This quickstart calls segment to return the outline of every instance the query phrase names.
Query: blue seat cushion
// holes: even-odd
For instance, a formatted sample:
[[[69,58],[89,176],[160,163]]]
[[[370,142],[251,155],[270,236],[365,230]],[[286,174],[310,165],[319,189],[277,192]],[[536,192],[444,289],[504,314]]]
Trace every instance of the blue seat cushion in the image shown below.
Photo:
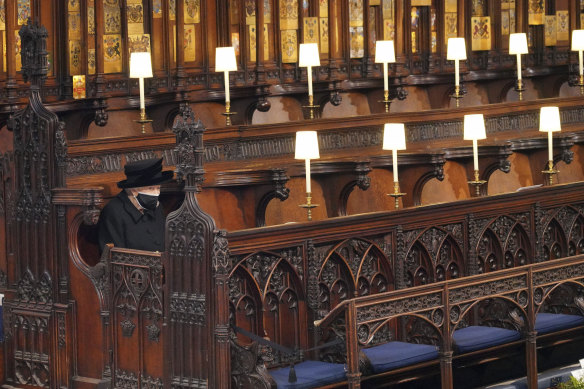
[[[295,365],[295,369],[297,381],[293,383],[288,382],[290,367],[286,367],[272,370],[268,372],[276,382],[278,389],[307,389],[342,381],[346,380],[346,376],[345,365],[318,361],[304,361]]]
[[[535,330],[540,334],[547,333],[561,330],[573,327],[584,324],[584,317],[579,315],[562,314],[544,313],[539,313],[536,315]]]
[[[390,342],[362,350],[369,360],[374,373],[378,373],[405,366],[411,365],[420,362],[438,358],[438,348],[432,345],[407,343],[396,341]]]
[[[521,335],[518,331],[496,327],[476,326],[470,326],[462,329],[455,330],[453,336],[455,344],[459,352],[463,353],[486,348],[514,341],[520,339]]]

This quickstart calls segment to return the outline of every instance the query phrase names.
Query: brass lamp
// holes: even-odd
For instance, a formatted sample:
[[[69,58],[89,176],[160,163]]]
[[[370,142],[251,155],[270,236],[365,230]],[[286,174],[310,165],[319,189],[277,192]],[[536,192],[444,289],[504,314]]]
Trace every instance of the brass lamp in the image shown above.
[[[307,217],[309,221],[312,220],[312,208],[319,206],[316,204],[311,204],[311,195],[310,160],[320,158],[319,151],[318,140],[316,131],[298,131],[296,134],[295,155],[295,159],[305,159],[306,185],[306,196],[307,200],[306,204],[301,204],[300,207],[307,209]]]
[[[453,96],[456,100],[456,106],[458,107],[459,103],[459,99],[463,97],[460,91],[460,77],[459,60],[467,60],[466,52],[465,39],[460,37],[456,38],[448,38],[447,55],[447,60],[455,60],[455,92]]]
[[[558,171],[554,169],[553,154],[553,140],[552,133],[561,131],[561,126],[559,108],[554,106],[549,107],[541,107],[540,112],[540,117],[539,132],[548,132],[548,163],[547,170],[541,171],[548,176],[548,182],[551,186],[553,182],[553,175],[558,173]]]
[[[299,53],[299,67],[307,67],[308,89],[308,93],[309,103],[305,107],[309,109],[310,113],[310,118],[313,119],[314,117],[314,109],[318,107],[318,105],[314,105],[312,81],[312,67],[316,66],[320,66],[320,60],[318,47],[318,43],[304,43],[300,44]]]
[[[519,94],[519,100],[522,100],[522,93],[524,90],[522,81],[521,68],[521,54],[528,54],[527,37],[525,33],[510,33],[509,48],[509,54],[515,54],[517,57],[517,85],[516,89]]]
[[[397,150],[406,150],[405,127],[403,123],[386,123],[384,127],[383,143],[382,150],[392,150],[392,166],[393,172],[394,192],[390,194],[395,200],[395,208],[399,209],[399,198],[405,195],[405,193],[401,193],[399,186],[398,169]]]
[[[132,52],[130,58],[130,78],[139,78],[140,102],[140,120],[135,121],[141,124],[142,133],[145,133],[145,124],[153,121],[148,119],[147,120],[145,109],[144,82],[144,78],[153,78],[151,58],[150,53],[146,52]]]
[[[579,59],[579,76],[577,85],[580,86],[580,91],[581,95],[584,95],[584,67],[583,62],[584,40],[584,30],[572,30],[572,36],[571,51],[578,51]]]
[[[231,121],[230,116],[237,112],[230,112],[230,100],[229,77],[229,71],[237,71],[237,66],[235,54],[235,51],[233,47],[216,47],[215,70],[217,72],[224,71],[225,97],[225,105],[226,111],[222,114],[226,116],[226,124],[227,126],[231,125]]]
[[[478,150],[477,140],[486,139],[486,132],[483,114],[470,114],[464,116],[464,140],[473,140],[473,158],[474,176],[474,180],[468,182],[475,187],[476,196],[480,196],[480,186],[487,182],[479,179]]]
[[[380,101],[385,104],[385,110],[387,114],[392,100],[389,100],[388,77],[388,63],[394,63],[396,60],[395,56],[394,41],[392,40],[380,40],[376,41],[375,56],[375,63],[383,63],[384,90],[384,100]]]

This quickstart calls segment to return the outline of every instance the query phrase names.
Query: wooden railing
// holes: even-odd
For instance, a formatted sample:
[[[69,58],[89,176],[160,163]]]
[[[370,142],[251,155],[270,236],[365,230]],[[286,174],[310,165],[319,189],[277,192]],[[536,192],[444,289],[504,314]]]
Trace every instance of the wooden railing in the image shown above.
[[[526,360],[528,384],[531,389],[537,387],[537,367],[535,318],[554,290],[563,285],[571,284],[580,288],[584,281],[584,255],[554,261],[530,265],[493,273],[475,276],[428,285],[355,298],[343,301],[323,319],[314,323],[324,330],[340,318],[345,322],[348,375],[349,388],[360,388],[359,355],[360,344],[368,344],[378,329],[395,318],[416,316],[435,329],[440,338],[440,359],[442,388],[451,388],[453,384],[452,360],[453,356],[453,332],[459,328],[465,316],[482,301],[489,299],[502,299],[512,307],[510,312],[522,326],[526,351]]]

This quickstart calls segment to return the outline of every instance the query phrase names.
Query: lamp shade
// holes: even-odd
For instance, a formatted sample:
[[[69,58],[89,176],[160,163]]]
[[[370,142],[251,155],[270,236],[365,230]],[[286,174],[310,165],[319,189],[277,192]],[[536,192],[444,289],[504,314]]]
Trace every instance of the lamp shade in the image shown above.
[[[559,108],[553,106],[551,107],[541,107],[540,114],[540,120],[539,131],[544,132],[557,132],[561,131],[561,124],[560,119]]]
[[[215,72],[228,71],[236,71],[237,69],[235,51],[233,47],[216,47],[215,68]]]
[[[527,37],[525,33],[510,33],[509,48],[509,54],[527,54],[528,52],[527,41]]]
[[[320,66],[320,60],[319,56],[318,43],[304,43],[300,44],[299,55],[299,66],[301,67],[316,66]]]
[[[465,39],[460,37],[456,38],[449,38],[447,48],[447,60],[467,60],[466,52]]]
[[[130,78],[149,78],[153,77],[152,70],[152,66],[150,53],[146,52],[132,52],[130,58]]]
[[[464,116],[464,140],[475,140],[486,139],[486,133],[484,119],[483,114],[471,114]]]
[[[382,149],[385,150],[406,150],[405,127],[403,123],[386,123],[384,126],[383,144]]]
[[[572,39],[571,50],[574,51],[584,51],[584,30],[573,30],[572,33]]]
[[[316,159],[320,158],[319,151],[317,133],[316,131],[297,131],[296,134],[295,159]]]
[[[396,61],[395,54],[394,44],[393,40],[380,40],[376,42],[375,55],[375,63],[393,63]]]

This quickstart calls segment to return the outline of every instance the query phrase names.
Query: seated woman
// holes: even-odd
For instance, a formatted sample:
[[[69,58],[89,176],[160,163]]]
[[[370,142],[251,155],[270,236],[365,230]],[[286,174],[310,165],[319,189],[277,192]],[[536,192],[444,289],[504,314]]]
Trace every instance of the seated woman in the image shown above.
[[[172,179],[173,171],[162,171],[162,158],[157,158],[127,163],[124,168],[126,179],[117,183],[118,187],[124,189],[106,205],[102,211],[98,223],[98,242],[101,251],[107,243],[113,243],[115,247],[154,251],[164,251],[164,237],[165,217],[159,204],[158,197],[160,193],[160,184]]]

